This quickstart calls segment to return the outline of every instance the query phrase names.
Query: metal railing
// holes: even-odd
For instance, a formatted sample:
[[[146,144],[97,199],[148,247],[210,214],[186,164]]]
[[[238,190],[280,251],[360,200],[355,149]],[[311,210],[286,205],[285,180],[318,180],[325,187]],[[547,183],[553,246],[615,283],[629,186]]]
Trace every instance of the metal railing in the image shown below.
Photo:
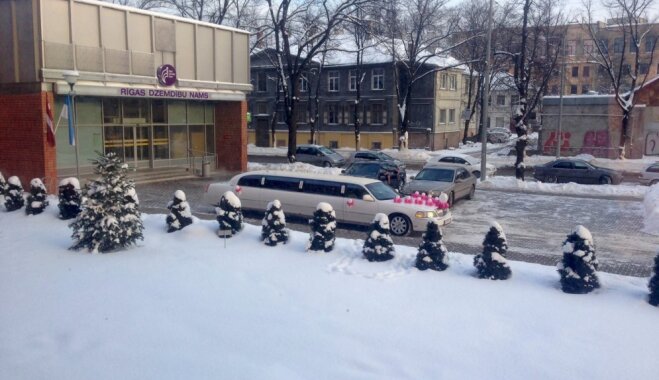
[[[191,173],[204,177],[210,176],[210,171],[212,170],[211,165],[214,165],[216,161],[216,155],[215,153],[199,150],[191,149],[187,149],[188,166]]]

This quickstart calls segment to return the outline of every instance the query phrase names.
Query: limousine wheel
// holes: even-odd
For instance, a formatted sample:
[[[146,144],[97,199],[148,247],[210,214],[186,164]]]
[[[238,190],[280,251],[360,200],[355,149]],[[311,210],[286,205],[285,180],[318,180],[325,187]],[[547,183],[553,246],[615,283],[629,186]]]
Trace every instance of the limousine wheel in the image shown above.
[[[409,218],[403,215],[399,214],[394,214],[390,216],[390,229],[393,235],[397,236],[401,236],[406,235],[410,231],[411,227],[411,222]]]

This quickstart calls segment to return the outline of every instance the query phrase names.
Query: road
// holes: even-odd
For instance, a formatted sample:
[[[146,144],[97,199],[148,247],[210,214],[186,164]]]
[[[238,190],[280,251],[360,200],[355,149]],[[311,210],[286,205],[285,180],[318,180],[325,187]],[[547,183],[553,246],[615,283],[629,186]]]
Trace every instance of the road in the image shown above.
[[[501,224],[507,236],[509,247],[508,259],[532,262],[548,265],[555,265],[562,255],[561,246],[564,239],[574,226],[581,224],[590,229],[594,238],[602,270],[614,273],[637,276],[649,276],[654,255],[659,244],[659,237],[641,233],[643,214],[643,206],[640,201],[606,200],[577,197],[484,191],[479,190],[474,200],[458,202],[452,210],[454,222],[443,229],[445,243],[450,251],[476,254],[482,249],[481,244],[491,219]],[[185,191],[194,213],[202,219],[214,219],[212,208],[201,203],[205,185],[219,179],[199,179],[137,185],[143,211],[155,213],[166,213],[165,206],[175,190],[181,189]],[[350,229],[340,228],[337,235],[344,238],[365,239],[366,228],[356,228],[352,225]],[[416,246],[420,243],[419,233],[411,236],[393,238],[396,244]],[[305,220],[288,217],[288,227],[295,230],[309,232]],[[246,217],[248,223],[260,225],[260,214]]]

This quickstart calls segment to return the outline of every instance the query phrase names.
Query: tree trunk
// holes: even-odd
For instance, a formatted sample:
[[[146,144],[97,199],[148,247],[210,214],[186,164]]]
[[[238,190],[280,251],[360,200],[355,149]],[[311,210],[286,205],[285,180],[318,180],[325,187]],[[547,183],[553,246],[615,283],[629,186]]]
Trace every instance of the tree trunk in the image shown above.
[[[467,143],[468,132],[470,124],[470,119],[466,119],[464,123],[464,132],[462,141],[463,145],[466,145]]]
[[[628,140],[628,131],[630,119],[630,111],[623,109],[623,115],[621,129],[619,149],[619,159],[624,159],[626,155],[625,148],[627,144]]]

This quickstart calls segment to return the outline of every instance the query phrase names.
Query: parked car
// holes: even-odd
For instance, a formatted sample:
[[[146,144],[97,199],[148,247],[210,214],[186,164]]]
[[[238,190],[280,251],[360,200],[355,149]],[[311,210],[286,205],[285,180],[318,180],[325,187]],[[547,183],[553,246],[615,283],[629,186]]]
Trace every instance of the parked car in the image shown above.
[[[442,192],[447,194],[449,206],[453,206],[456,201],[462,198],[472,199],[475,193],[476,177],[470,173],[466,166],[458,164],[442,163],[434,163],[425,166],[417,175],[410,178],[411,179],[403,188],[401,193],[405,195],[409,195],[415,192],[425,193],[435,197],[439,196]]]
[[[380,151],[374,150],[362,150],[351,153],[346,162],[346,166],[357,160],[364,161],[371,161],[388,162],[400,168],[405,169],[406,167],[405,163],[400,160],[394,158]]]
[[[475,157],[464,154],[458,153],[444,153],[437,156],[432,156],[428,162],[429,164],[440,163],[453,163],[460,164],[468,166],[468,170],[477,178],[480,178],[481,172],[481,160]],[[496,172],[496,168],[494,165],[486,163],[486,173],[488,177],[493,176]]]
[[[297,147],[295,155],[296,157],[296,161],[324,167],[341,167],[345,165],[346,161],[342,155],[329,148],[320,145],[302,144]]]
[[[659,162],[649,165],[641,172],[640,181],[641,184],[650,185],[650,186],[659,183]]]
[[[540,181],[550,183],[564,183],[573,182],[583,184],[618,184],[622,181],[623,177],[621,173],[614,170],[595,166],[588,162],[580,159],[568,158],[562,158],[547,163],[543,165],[535,166],[534,170],[534,178]]]
[[[208,186],[204,195],[204,202],[216,206],[225,191],[234,191],[239,196],[243,209],[261,212],[265,210],[268,203],[276,199],[280,201],[286,214],[310,218],[315,210],[318,203],[322,201],[330,203],[335,210],[338,221],[344,223],[370,225],[375,215],[380,212],[389,216],[391,233],[399,236],[414,231],[425,231],[429,220],[434,220],[440,225],[445,225],[451,222],[452,218],[450,211],[446,209],[438,209],[431,205],[405,203],[396,198],[398,194],[390,187],[377,180],[347,176],[271,171],[255,171],[236,175],[229,182],[215,183]]]
[[[503,131],[496,131],[488,130],[487,135],[487,141],[491,143],[503,143],[507,142],[510,138],[510,133],[507,133]]]
[[[383,161],[357,160],[346,166],[348,167],[340,172],[345,175],[377,179],[388,185],[398,191],[404,185],[406,178],[406,172],[404,166],[402,169],[389,161]]]

